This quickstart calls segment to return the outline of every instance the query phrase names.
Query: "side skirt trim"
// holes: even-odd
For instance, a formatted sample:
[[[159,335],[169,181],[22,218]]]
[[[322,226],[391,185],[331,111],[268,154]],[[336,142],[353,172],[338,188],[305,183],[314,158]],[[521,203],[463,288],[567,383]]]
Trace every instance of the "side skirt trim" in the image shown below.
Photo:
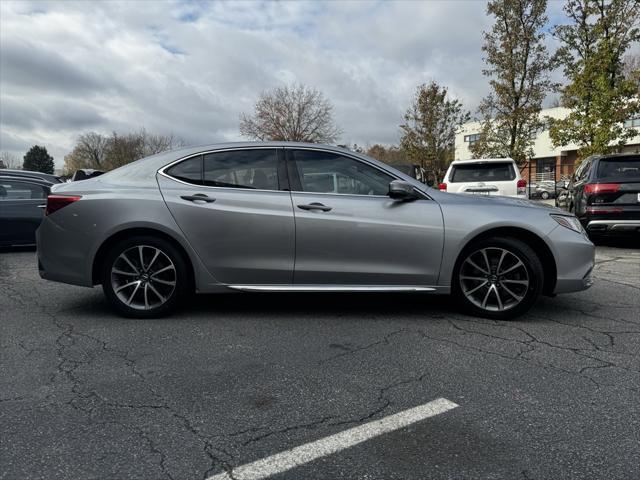
[[[437,287],[414,286],[386,286],[382,285],[368,286],[323,285],[227,285],[227,287],[236,290],[258,292],[263,291],[300,292],[432,292],[437,290]]]

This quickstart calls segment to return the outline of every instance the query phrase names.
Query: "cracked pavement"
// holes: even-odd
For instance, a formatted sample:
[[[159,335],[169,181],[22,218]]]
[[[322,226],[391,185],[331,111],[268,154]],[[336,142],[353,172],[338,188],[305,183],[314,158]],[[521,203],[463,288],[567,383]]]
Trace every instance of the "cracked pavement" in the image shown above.
[[[584,292],[541,299],[529,314],[511,323],[476,319],[458,314],[446,298],[422,295],[374,294],[236,294],[193,297],[191,305],[172,317],[158,320],[129,320],[112,315],[99,288],[88,289],[43,281],[38,277],[34,251],[0,252],[0,425],[0,479],[201,479],[302,444],[443,396],[461,407],[279,475],[278,479],[314,478],[339,479],[467,479],[640,478],[640,249],[599,246],[594,287]]]

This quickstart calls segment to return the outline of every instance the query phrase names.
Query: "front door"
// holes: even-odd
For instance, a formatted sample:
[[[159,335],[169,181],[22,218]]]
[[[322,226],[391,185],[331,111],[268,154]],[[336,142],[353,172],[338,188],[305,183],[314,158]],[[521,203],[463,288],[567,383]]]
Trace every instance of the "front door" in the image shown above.
[[[442,253],[444,232],[441,209],[435,201],[425,198],[412,201],[394,200],[387,196],[389,183],[396,178],[374,165],[359,159],[331,152],[297,149],[289,151],[288,159],[292,188],[292,199],[296,224],[296,254],[294,280],[295,285],[425,286],[436,285]]]
[[[256,285],[265,284],[291,285],[292,281],[294,254],[294,222],[290,194],[283,187],[284,160],[282,150],[261,148],[221,151],[193,156],[168,168],[158,176],[159,185],[167,205],[187,239],[215,279],[220,283],[233,285],[246,284]]]

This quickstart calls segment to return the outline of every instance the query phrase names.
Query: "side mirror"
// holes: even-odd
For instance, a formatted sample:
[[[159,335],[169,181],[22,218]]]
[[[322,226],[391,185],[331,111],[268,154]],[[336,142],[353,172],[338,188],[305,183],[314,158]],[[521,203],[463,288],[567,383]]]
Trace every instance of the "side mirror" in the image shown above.
[[[402,200],[412,200],[418,198],[418,195],[415,191],[414,186],[407,182],[400,180],[394,180],[390,182],[388,196],[393,199]]]

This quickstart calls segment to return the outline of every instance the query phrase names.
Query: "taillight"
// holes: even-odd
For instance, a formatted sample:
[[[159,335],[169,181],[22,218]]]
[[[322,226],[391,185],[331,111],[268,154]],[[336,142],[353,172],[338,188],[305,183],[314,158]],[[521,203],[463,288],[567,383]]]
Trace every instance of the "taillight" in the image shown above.
[[[442,191],[446,191],[447,189],[447,184],[445,183],[440,183],[439,186],[439,190]]]
[[[526,180],[522,179],[521,179],[517,181],[517,187],[520,188],[525,188],[527,184]]]
[[[75,195],[56,195],[52,194],[47,197],[47,202],[45,212],[45,216],[49,215],[81,199],[81,196]]]
[[[586,184],[584,187],[584,192],[587,194],[614,193],[618,192],[621,184],[608,184],[604,183],[602,184]]]
[[[522,179],[521,179],[517,181],[517,195],[526,195],[526,187],[527,183],[526,180]]]

